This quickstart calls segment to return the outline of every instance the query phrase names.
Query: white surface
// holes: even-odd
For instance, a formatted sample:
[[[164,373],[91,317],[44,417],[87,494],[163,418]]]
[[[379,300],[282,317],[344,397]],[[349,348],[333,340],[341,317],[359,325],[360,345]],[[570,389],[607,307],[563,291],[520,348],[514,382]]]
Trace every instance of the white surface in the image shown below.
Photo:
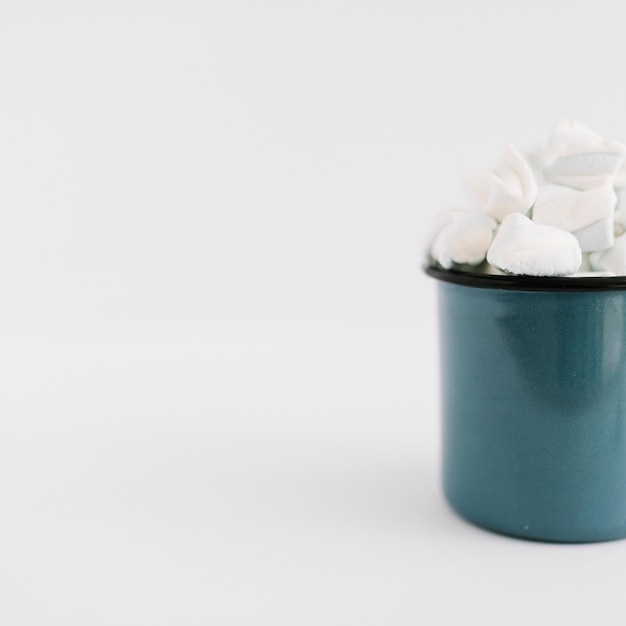
[[[438,403],[435,286],[420,273],[422,238],[435,211],[463,206],[465,172],[492,167],[505,143],[532,150],[560,117],[578,119],[604,136],[626,140],[622,3],[508,5],[497,2],[209,2],[3,2],[0,8],[0,269],[1,307],[0,394],[0,624],[12,626],[304,624],[489,625],[622,623],[626,542],[584,546],[541,545],[494,536],[458,520],[442,502],[438,480]]]

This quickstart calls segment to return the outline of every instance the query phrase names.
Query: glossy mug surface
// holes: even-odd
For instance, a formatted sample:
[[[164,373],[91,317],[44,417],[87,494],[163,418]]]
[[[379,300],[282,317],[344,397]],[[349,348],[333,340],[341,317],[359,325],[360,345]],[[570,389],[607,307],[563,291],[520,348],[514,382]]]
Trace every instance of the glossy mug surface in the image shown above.
[[[443,433],[443,478],[445,495],[453,508],[470,522],[498,532],[530,539],[560,542],[593,542],[626,537],[626,286],[613,279],[553,279],[497,280],[487,276],[473,280],[462,274],[439,270],[427,270],[438,282]]]

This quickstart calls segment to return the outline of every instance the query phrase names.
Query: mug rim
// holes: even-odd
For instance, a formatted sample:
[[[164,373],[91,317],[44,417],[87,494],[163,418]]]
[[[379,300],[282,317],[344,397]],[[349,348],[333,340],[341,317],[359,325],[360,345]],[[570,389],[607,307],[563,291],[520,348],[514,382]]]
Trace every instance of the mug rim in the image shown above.
[[[521,275],[494,275],[455,269],[445,269],[437,265],[427,264],[422,268],[426,274],[438,280],[470,287],[524,291],[570,292],[611,291],[626,290],[626,276],[580,277],[541,277]]]

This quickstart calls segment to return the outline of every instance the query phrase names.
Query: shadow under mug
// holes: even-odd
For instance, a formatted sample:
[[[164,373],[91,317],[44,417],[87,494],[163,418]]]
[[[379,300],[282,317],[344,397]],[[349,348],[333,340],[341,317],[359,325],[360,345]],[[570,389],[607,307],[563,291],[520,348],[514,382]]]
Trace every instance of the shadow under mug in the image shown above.
[[[546,278],[486,275],[427,267],[425,272],[438,280],[438,298],[442,403],[443,481],[445,494],[452,507],[467,520],[493,531],[529,539],[558,542],[594,542],[626,537],[626,278]]]

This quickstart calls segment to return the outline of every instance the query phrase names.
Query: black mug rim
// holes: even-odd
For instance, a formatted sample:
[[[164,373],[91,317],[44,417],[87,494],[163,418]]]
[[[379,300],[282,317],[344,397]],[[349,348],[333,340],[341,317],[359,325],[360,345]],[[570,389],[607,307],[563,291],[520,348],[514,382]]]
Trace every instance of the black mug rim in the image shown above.
[[[581,292],[589,291],[626,290],[626,276],[582,277],[541,277],[518,275],[497,275],[453,269],[445,269],[439,266],[430,264],[423,267],[426,274],[438,280],[470,287],[524,291]]]

